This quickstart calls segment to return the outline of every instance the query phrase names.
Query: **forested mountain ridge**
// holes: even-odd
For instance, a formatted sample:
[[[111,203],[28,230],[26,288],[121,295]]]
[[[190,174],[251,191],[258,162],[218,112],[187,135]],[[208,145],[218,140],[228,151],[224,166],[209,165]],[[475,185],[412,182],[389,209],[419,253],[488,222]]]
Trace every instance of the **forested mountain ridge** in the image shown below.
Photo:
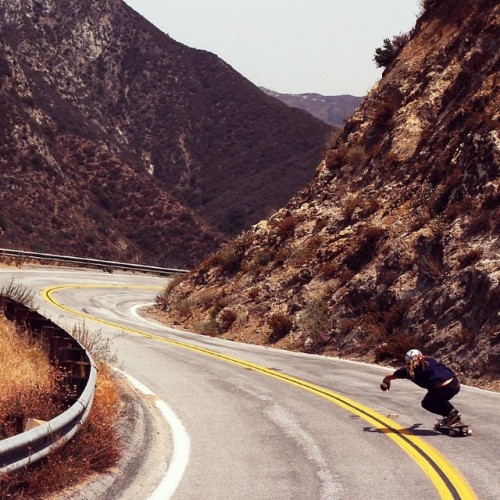
[[[292,109],[270,98],[213,54],[185,47],[154,27],[120,0],[28,0],[22,1],[0,0],[0,105],[2,109],[0,135],[0,245],[28,250],[54,252],[171,266],[190,267],[216,248],[226,236],[248,227],[284,203],[312,178],[322,155],[330,128],[302,111]]]

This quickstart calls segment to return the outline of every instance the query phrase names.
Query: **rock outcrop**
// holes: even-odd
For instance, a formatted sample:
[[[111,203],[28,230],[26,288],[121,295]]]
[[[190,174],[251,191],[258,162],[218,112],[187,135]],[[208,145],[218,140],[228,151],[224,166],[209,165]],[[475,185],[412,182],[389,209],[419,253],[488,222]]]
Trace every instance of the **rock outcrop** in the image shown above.
[[[166,320],[212,335],[297,350],[391,363],[401,360],[405,351],[413,346],[441,358],[462,374],[466,382],[500,380],[500,344],[499,173],[500,141],[498,124],[500,106],[498,49],[500,10],[497,0],[438,0],[428,2],[407,42],[353,116],[317,170],[316,178],[283,208],[218,251],[183,280],[177,280],[157,300]]]

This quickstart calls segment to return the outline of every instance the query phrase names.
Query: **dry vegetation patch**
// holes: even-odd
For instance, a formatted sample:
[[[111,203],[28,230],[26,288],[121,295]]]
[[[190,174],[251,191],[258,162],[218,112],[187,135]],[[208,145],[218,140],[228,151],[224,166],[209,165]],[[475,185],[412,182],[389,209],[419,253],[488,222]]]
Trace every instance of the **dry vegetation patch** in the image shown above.
[[[122,448],[117,428],[121,404],[118,385],[107,364],[103,360],[115,360],[115,356],[110,350],[109,343],[98,335],[92,335],[83,327],[74,329],[72,334],[80,340],[89,342],[88,348],[92,353],[98,365],[98,377],[93,407],[85,424],[70,442],[45,459],[24,469],[0,477],[1,498],[26,499],[41,498],[82,482],[94,474],[107,471],[117,464]],[[64,411],[64,387],[61,383],[64,375],[50,365],[47,353],[42,340],[34,340],[29,333],[18,330],[0,315],[0,361],[2,368],[0,375],[0,439],[23,431],[22,427],[27,417],[49,420]]]
[[[50,411],[50,396],[56,389],[57,378],[53,369],[49,364],[48,355],[41,341],[33,339],[30,335],[25,332],[16,330],[14,326],[4,318],[0,316],[0,376],[0,438],[5,438],[22,431],[23,418],[28,417],[44,419]]]

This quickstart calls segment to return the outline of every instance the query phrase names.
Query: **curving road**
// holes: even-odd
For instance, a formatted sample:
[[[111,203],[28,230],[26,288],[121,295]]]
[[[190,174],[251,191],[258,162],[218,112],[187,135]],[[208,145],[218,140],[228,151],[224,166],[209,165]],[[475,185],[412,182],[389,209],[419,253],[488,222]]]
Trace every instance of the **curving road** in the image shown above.
[[[388,370],[382,367],[231,342],[167,328],[140,316],[140,306],[151,302],[167,279],[140,275],[39,269],[12,270],[0,268],[0,285],[15,281],[35,290],[40,312],[67,329],[83,320],[90,331],[99,330],[111,337],[124,371],[155,394],[171,427],[171,436],[165,439],[164,455],[155,460],[150,479],[141,478],[142,497],[186,499],[365,499],[500,498],[500,418],[500,394],[464,387],[454,401],[473,429],[473,437],[451,438],[432,431],[434,417],[419,406],[423,391],[407,381],[396,381],[388,394],[378,389],[381,378]],[[148,455],[149,444],[141,442],[143,454]],[[154,494],[155,489],[166,473],[166,478]]]

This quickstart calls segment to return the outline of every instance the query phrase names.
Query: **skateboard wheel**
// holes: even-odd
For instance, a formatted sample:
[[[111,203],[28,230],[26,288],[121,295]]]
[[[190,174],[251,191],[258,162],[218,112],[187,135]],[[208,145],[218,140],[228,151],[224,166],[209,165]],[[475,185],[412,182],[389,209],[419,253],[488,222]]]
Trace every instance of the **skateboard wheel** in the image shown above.
[[[472,430],[470,429],[467,430],[467,435],[470,436],[472,435]]]

